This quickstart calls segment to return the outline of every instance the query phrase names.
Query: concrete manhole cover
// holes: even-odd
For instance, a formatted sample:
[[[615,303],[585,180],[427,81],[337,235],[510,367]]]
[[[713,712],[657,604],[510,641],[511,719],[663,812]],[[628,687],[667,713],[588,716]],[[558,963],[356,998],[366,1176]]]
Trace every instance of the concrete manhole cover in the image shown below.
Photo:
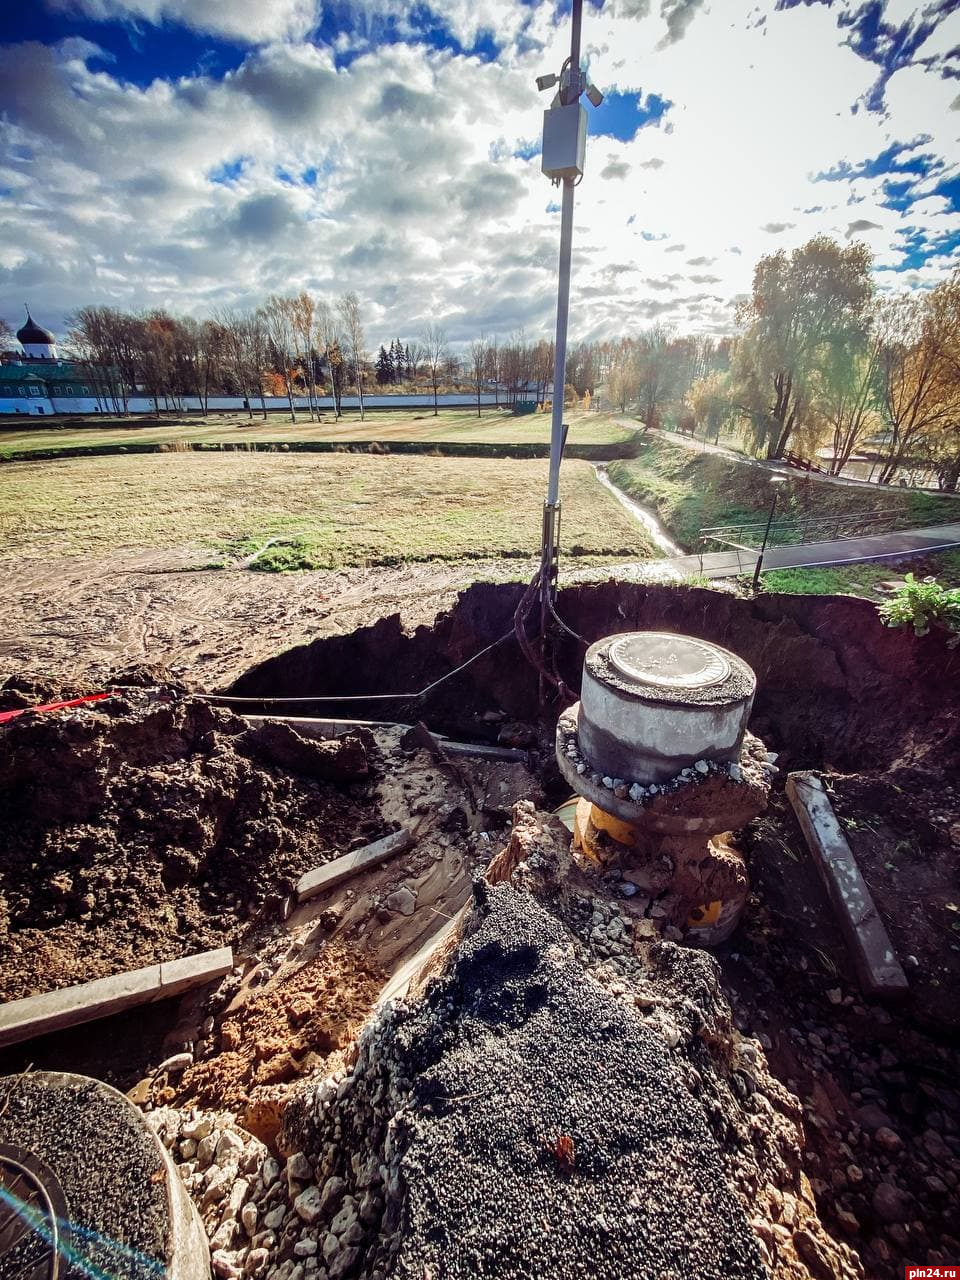
[[[0,1280],[57,1280],[59,1272],[60,1246],[59,1229],[67,1216],[66,1203],[58,1180],[45,1164],[33,1153],[12,1145],[0,1144]]]
[[[699,689],[720,683],[729,675],[730,666],[723,654],[709,644],[686,637],[662,633],[649,632],[622,636],[610,645],[609,660],[622,677],[629,681],[668,688]]]

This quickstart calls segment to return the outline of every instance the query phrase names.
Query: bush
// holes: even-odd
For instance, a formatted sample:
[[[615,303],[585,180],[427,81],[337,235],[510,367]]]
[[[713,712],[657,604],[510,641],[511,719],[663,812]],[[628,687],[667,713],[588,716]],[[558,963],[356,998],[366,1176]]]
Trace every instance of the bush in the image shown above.
[[[884,625],[895,627],[911,624],[917,637],[926,635],[934,623],[951,631],[960,633],[960,590],[941,587],[932,576],[918,582],[912,573],[906,573],[904,586],[898,589],[892,598],[878,606],[878,613]],[[949,642],[951,647],[960,643],[959,633]]]

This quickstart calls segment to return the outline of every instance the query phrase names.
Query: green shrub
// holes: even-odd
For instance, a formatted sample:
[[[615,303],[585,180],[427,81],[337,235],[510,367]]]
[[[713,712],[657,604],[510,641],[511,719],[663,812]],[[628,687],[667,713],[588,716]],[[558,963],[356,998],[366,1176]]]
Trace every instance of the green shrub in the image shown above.
[[[928,578],[918,581],[912,573],[906,573],[904,586],[898,589],[892,598],[878,606],[879,616],[885,625],[893,627],[912,625],[917,637],[928,633],[932,624],[937,624],[951,631],[960,632],[960,589],[948,589],[940,586],[934,578]],[[952,647],[960,643],[960,634],[949,642]]]

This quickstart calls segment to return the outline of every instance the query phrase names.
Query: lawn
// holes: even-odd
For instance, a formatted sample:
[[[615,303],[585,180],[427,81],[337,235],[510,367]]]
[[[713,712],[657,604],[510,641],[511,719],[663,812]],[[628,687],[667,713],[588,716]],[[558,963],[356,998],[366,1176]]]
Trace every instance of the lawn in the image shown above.
[[[882,583],[901,580],[908,571],[918,578],[934,576],[943,587],[960,587],[960,550],[951,550],[923,556],[910,557],[901,561],[890,561],[812,568],[773,570],[763,575],[763,591],[793,594],[852,595],[873,599],[885,599],[890,593],[879,588]]]
[[[700,453],[658,441],[644,445],[637,459],[612,462],[607,470],[612,481],[637,500],[652,506],[677,540],[690,551],[698,550],[699,530],[704,527],[764,520],[770,506],[772,493],[768,470],[747,461],[739,463],[715,454]],[[902,514],[904,524],[953,522],[960,519],[960,497],[889,488],[839,485],[798,474],[782,486],[778,503],[778,516],[844,516],[859,512],[885,511]]]
[[[155,420],[63,419],[39,429],[34,418],[26,428],[0,430],[0,457],[27,452],[95,446],[194,443],[243,445],[256,443],[410,441],[425,443],[547,444],[550,438],[550,414],[514,416],[507,410],[484,409],[480,419],[473,410],[447,409],[434,418],[431,410],[369,412],[362,423],[357,411],[349,411],[338,421],[328,412],[322,422],[311,422],[308,413],[298,409],[298,422],[292,424],[288,414],[272,413],[268,420],[237,413],[169,418],[158,424]],[[570,443],[586,444],[620,443],[630,438],[631,430],[602,415],[569,411]]]
[[[544,461],[320,454],[172,452],[19,463],[0,468],[0,561],[25,557],[104,556],[122,549],[148,549],[193,545],[201,552],[197,563],[236,564],[274,541],[255,563],[259,568],[319,568],[536,554],[540,541],[542,497],[548,472]],[[565,556],[647,558],[656,554],[642,529],[597,482],[590,464],[570,460],[563,465],[562,545]]]

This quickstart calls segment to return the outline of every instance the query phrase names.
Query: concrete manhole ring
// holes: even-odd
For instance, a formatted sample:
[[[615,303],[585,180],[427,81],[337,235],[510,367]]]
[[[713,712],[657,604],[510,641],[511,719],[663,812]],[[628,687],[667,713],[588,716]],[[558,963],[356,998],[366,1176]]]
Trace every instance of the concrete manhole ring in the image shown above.
[[[66,1199],[56,1175],[33,1153],[11,1144],[0,1144],[0,1280],[57,1280],[60,1273],[61,1231],[68,1218]]]
[[[649,632],[626,634],[614,640],[609,649],[609,661],[621,676],[630,682],[679,689],[703,689],[722,682],[730,674],[730,665],[723,653],[710,644],[688,637],[664,633]]]

